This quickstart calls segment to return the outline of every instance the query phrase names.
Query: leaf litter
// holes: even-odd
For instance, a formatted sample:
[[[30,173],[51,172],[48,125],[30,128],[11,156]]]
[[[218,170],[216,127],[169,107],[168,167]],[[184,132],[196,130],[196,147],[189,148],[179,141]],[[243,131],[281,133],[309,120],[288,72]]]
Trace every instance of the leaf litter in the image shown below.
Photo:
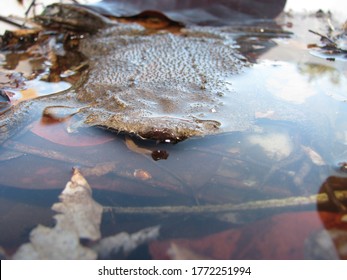
[[[76,260],[83,259],[109,258],[115,254],[120,252],[126,255],[136,248],[140,245],[157,238],[159,235],[159,226],[147,228],[133,234],[129,234],[124,232],[105,238],[101,238],[100,226],[102,218],[103,208],[100,204],[93,200],[91,188],[86,180],[77,168],[75,168],[71,179],[67,184],[59,197],[60,202],[53,205],[52,209],[59,213],[53,217],[56,221],[55,227],[51,228],[41,225],[39,225],[30,232],[30,243],[22,244],[11,259],[72,259]],[[83,245],[82,240],[88,240],[90,245]]]
[[[11,259],[106,259],[126,256],[141,245],[150,243],[159,237],[160,226],[149,227],[131,234],[123,232],[107,237],[101,237],[100,228],[103,212],[113,211],[117,214],[123,214],[130,210],[136,213],[136,209],[131,210],[126,207],[122,208],[108,208],[102,206],[92,198],[92,188],[76,167],[71,178],[59,196],[60,202],[53,204],[52,209],[58,213],[54,218],[57,222],[53,228],[39,225],[30,232],[30,243],[22,244]],[[261,201],[233,207],[229,205],[202,206],[196,207],[158,207],[157,211],[152,207],[146,207],[138,208],[139,213],[146,214],[181,213],[215,213],[219,215],[225,213],[259,210],[266,208],[286,207],[290,205],[284,200],[275,202],[271,205],[271,201]],[[191,259],[224,258],[223,255],[209,255],[204,252],[204,245],[195,246],[194,241],[190,241],[193,246],[186,247],[186,242],[172,240],[166,252],[172,259]],[[345,234],[341,231],[334,231],[333,237],[339,242],[343,254],[345,254]],[[150,248],[155,259],[166,251],[157,252],[160,243],[153,243]],[[317,197],[307,198],[314,203],[319,199],[318,205],[324,205],[329,201],[323,193],[321,198]],[[204,238],[214,243],[224,239],[215,238],[213,236]],[[298,198],[292,202],[296,205],[306,203]],[[339,199],[346,200],[346,194],[342,192]],[[228,236],[228,231],[217,235]],[[338,224],[336,216],[333,225]],[[224,250],[234,250],[230,247]],[[253,228],[253,224],[246,227]],[[238,232],[235,229],[229,232]],[[318,240],[310,242],[322,242]],[[312,252],[313,256],[318,253]]]

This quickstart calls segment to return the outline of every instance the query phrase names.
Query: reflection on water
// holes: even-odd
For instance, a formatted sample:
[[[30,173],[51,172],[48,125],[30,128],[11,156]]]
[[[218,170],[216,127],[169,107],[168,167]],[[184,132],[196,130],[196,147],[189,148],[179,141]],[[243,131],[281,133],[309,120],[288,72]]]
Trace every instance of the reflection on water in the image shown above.
[[[62,81],[55,83],[50,83],[39,80],[34,80],[30,81],[26,81],[26,88],[22,90],[14,90],[12,91],[13,95],[11,97],[11,101],[14,105],[18,102],[30,99],[33,99],[37,97],[42,96],[48,95],[67,90],[71,88],[71,84],[70,84],[66,82]]]
[[[6,142],[0,150],[1,169],[0,210],[0,223],[1,229],[0,244],[10,251],[27,239],[27,234],[34,225],[41,223],[48,225],[52,222],[49,207],[57,198],[58,194],[70,177],[72,167],[79,166],[93,188],[95,199],[105,206],[128,207],[139,207],[139,212],[131,214],[105,214],[103,234],[125,231],[131,232],[158,224],[162,226],[161,239],[176,238],[197,238],[235,228],[250,229],[253,224],[265,231],[270,218],[286,217],[292,222],[291,212],[280,216],[273,216],[287,211],[316,210],[315,202],[304,206],[298,204],[268,208],[263,204],[248,211],[213,214],[180,213],[168,214],[141,214],[141,207],[182,206],[197,206],[231,204],[240,205],[248,202],[276,200],[284,202],[287,197],[310,196],[325,190],[327,181],[330,186],[339,188],[345,185],[345,179],[337,180],[326,178],[345,177],[343,165],[347,160],[346,146],[347,141],[346,66],[312,57],[302,61],[296,45],[292,43],[295,38],[277,40],[274,49],[285,48],[291,57],[290,61],[274,51],[277,56],[264,55],[256,58],[257,63],[229,82],[232,91],[249,99],[252,122],[248,130],[189,140],[174,145],[143,140],[120,135],[97,128],[78,128],[78,116],[63,117],[56,120],[41,118],[32,123],[25,134],[19,134]],[[58,90],[50,83],[49,93],[66,89],[70,86],[66,83]],[[320,258],[322,253],[313,252],[310,257]],[[142,258],[143,251],[132,257]],[[35,85],[35,90],[40,91],[40,83]],[[313,239],[310,246],[318,246]],[[250,258],[258,256],[245,254]],[[282,254],[282,258],[291,257]]]

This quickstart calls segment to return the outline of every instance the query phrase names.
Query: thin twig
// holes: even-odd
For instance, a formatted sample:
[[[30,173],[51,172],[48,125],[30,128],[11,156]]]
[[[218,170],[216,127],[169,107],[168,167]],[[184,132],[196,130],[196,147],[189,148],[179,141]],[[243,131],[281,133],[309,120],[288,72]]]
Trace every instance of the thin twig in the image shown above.
[[[15,151],[42,157],[45,158],[71,163],[73,164],[77,164],[89,167],[95,166],[94,165],[87,161],[81,160],[83,159],[75,158],[71,157],[71,155],[67,156],[66,154],[58,152],[59,151],[49,150],[44,149],[41,147],[39,148],[11,140],[7,140],[3,145],[4,148],[10,149]]]
[[[32,1],[25,13],[25,17],[27,18],[31,10],[33,9],[33,13],[35,16],[35,12],[36,0],[32,0]]]
[[[3,145],[4,148],[19,152],[53,160],[69,163],[76,165],[80,165],[84,167],[91,168],[97,168],[101,166],[106,166],[107,169],[107,173],[112,173],[119,177],[138,182],[142,185],[146,185],[151,187],[160,188],[162,191],[184,193],[184,189],[181,185],[181,182],[174,178],[176,184],[165,181],[161,181],[154,178],[145,181],[137,178],[133,174],[133,170],[121,169],[115,168],[121,165],[117,161],[98,164],[92,162],[78,157],[74,157],[70,155],[56,151],[52,149],[48,150],[41,147],[40,148],[33,146],[28,145],[15,141],[11,140],[7,140]],[[110,170],[107,166],[111,166],[112,164],[116,167]],[[90,169],[88,172],[94,173]]]
[[[0,15],[0,21],[1,21],[14,26],[20,28],[28,28],[22,25],[24,24],[20,24],[12,20],[8,17],[5,17]]]
[[[311,30],[308,31],[310,32],[321,37],[322,38],[328,41],[335,46],[336,46],[336,43],[328,37],[315,31]]]

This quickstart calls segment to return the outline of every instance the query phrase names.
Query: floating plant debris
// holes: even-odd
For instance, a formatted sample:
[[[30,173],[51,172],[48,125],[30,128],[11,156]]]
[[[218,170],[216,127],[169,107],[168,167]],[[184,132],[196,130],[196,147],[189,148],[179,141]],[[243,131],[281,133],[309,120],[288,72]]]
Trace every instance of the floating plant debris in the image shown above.
[[[254,109],[249,106],[251,95],[240,95],[230,87],[230,79],[234,76],[239,75],[249,64],[237,49],[233,35],[234,29],[205,27],[180,30],[180,34],[160,33],[150,34],[143,28],[137,25],[111,23],[98,14],[105,26],[98,34],[87,37],[80,42],[79,51],[89,59],[89,71],[75,87],[76,98],[69,92],[53,99],[47,98],[43,101],[35,100],[35,106],[70,106],[67,100],[87,106],[80,110],[78,114],[87,126],[101,126],[111,129],[161,141],[177,142],[193,136],[201,136],[232,131],[243,131],[253,127]],[[49,16],[51,10],[58,10],[58,17],[63,10],[72,11],[73,16],[85,15],[89,11],[70,5],[56,5],[47,8]],[[5,139],[9,136],[11,124],[4,113],[0,121],[3,131],[1,138]],[[29,103],[10,111],[16,116],[16,123],[21,123],[24,107],[31,107]],[[264,31],[255,29],[249,26],[252,37],[258,30],[261,37]],[[280,36],[281,32],[277,30],[272,36]],[[93,17],[98,15],[92,12]]]

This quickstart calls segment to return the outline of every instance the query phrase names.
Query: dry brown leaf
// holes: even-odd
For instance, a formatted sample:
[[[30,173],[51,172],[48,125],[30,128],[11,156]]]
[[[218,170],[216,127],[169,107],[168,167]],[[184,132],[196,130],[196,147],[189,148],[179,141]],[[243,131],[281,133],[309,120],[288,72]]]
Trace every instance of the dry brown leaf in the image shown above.
[[[199,238],[181,238],[156,241],[151,242],[149,246],[149,251],[153,259],[172,259],[172,251],[177,251],[177,247],[172,249],[173,244],[188,251],[179,252],[175,257],[181,259],[190,257],[195,258],[207,257],[220,260],[225,259],[231,260],[252,259],[267,259],[275,260],[304,259],[308,257],[316,259],[331,259],[336,258],[345,259],[347,250],[346,242],[347,238],[346,232],[347,224],[341,222],[341,214],[326,212],[306,211],[301,212],[291,212],[279,214],[244,225],[235,227]],[[321,231],[325,230],[324,235],[316,239],[311,235]],[[313,250],[308,254],[307,249],[309,248]],[[317,246],[321,246],[323,250],[318,250]]]

